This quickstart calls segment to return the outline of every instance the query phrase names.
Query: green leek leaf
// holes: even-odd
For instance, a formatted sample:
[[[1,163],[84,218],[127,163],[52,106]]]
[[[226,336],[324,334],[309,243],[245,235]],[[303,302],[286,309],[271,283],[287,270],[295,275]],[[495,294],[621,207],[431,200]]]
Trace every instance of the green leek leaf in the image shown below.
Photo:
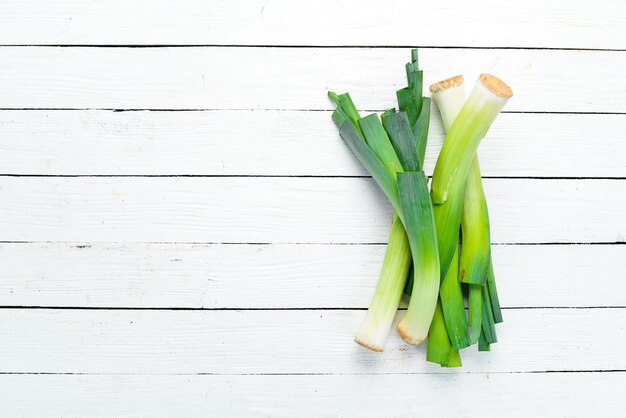
[[[340,135],[345,142],[357,158],[370,174],[381,188],[396,210],[400,207],[400,201],[396,181],[378,157],[361,138],[355,127],[351,123],[345,122],[340,128]]]
[[[401,207],[404,214],[403,222],[409,239],[414,268],[414,287],[406,314],[398,325],[398,332],[407,343],[414,344],[419,344],[426,339],[437,302],[439,290],[439,263],[432,207],[428,192],[427,179],[423,171],[399,173],[397,178]]]
[[[397,172],[403,171],[402,165],[382,124],[377,114],[372,114],[363,118],[358,121],[366,141],[372,151],[377,155],[380,160],[387,168],[390,174],[395,178]]]
[[[391,114],[386,116],[383,120],[384,127],[388,134],[396,154],[399,158],[404,171],[420,171],[421,169],[415,145],[408,118],[405,112]]]

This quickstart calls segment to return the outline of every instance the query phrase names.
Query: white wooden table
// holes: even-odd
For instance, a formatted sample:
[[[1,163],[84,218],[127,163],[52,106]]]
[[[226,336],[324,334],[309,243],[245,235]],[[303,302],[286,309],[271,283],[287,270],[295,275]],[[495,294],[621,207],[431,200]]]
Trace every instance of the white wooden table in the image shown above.
[[[397,417],[624,416],[626,381],[626,282],[623,271],[626,254],[626,9],[623,1],[451,0],[445,2],[325,0],[296,4],[287,0],[231,1],[45,1],[3,0],[0,4],[0,409],[2,417],[171,416]],[[505,78],[516,94],[479,148],[492,219],[495,266],[506,318],[490,354],[462,351],[463,369],[449,371],[425,362],[424,347],[406,347],[393,332],[384,355],[368,352],[351,342],[376,283],[392,209],[341,141],[331,121],[326,90],[349,91],[364,109],[377,110],[392,106],[412,46],[418,46],[426,84],[460,72],[470,81],[483,71]],[[426,168],[431,171],[443,138],[441,124],[434,112]]]

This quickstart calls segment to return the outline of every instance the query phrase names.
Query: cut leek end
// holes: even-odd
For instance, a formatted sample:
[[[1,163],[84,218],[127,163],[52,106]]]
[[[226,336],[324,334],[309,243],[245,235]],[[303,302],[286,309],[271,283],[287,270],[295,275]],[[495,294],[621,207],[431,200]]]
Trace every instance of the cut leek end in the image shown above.
[[[370,308],[367,313],[354,340],[357,344],[374,351],[380,352],[384,351],[384,345],[392,325],[398,303],[392,304],[395,308],[387,310],[386,314],[381,314],[374,309]]]
[[[485,351],[490,351],[490,344],[489,344],[484,336],[485,335],[481,333],[478,342],[478,350],[482,352]]]
[[[400,336],[406,343],[413,345],[418,345],[422,343],[426,340],[428,333],[428,328],[430,324],[426,324],[426,327],[417,327],[409,325],[404,319],[398,324],[397,329]]]
[[[451,77],[441,81],[434,83],[430,85],[430,93],[436,93],[440,91],[449,89],[450,88],[462,85],[464,81],[463,75],[457,75],[452,77]]]
[[[483,74],[451,125],[436,163],[433,173],[431,186],[433,203],[438,204],[445,202],[448,197],[448,189],[453,189],[459,184],[465,185],[466,179],[478,145],[489,129],[496,117],[512,95],[512,91],[506,84],[496,77],[487,74]]]
[[[507,99],[513,96],[513,92],[509,86],[497,77],[486,73],[480,75],[479,79],[482,84],[488,89],[495,94],[501,97],[507,98]]]
[[[384,347],[379,345],[373,344],[368,343],[356,337],[354,340],[356,343],[370,350],[377,352],[382,352],[384,351]]]
[[[445,364],[441,364],[442,367],[450,368],[457,367],[462,367],[461,359],[460,356],[459,351],[453,348],[452,348],[449,355],[448,360]]]

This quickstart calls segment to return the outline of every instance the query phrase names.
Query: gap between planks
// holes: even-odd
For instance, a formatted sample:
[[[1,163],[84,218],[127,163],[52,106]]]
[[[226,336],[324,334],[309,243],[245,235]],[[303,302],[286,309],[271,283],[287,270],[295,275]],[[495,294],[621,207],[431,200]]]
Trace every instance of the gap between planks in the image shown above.
[[[109,373],[65,372],[0,372],[0,376],[13,375],[31,375],[54,376],[390,376],[413,375],[434,375],[439,376],[443,373],[431,372],[394,372],[384,373],[380,372],[364,373],[317,373],[313,372],[309,373],[206,373],[202,372],[196,373]],[[586,370],[546,370],[512,371],[475,372],[471,371],[456,370],[448,374],[460,375],[465,374],[469,375],[473,374],[488,375],[525,374],[549,374],[594,373],[625,373],[626,370],[618,369],[604,369]]]
[[[327,45],[319,44],[299,45],[283,44],[279,45],[265,44],[0,44],[0,48],[26,48],[30,47],[51,48],[126,48],[130,49],[139,48],[274,48],[278,49],[283,48],[305,49],[309,48],[322,49],[407,49],[411,48],[424,49],[451,49],[474,50],[519,50],[574,51],[607,52],[624,52],[626,49],[614,48],[595,48],[573,47],[525,47],[503,46],[444,46],[422,45]]]

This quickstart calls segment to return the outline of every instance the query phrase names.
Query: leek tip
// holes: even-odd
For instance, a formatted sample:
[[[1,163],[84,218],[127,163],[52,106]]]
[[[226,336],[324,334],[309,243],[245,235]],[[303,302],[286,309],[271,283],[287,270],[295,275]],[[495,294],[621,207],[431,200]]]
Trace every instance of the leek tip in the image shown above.
[[[411,50],[411,63],[418,63],[418,50],[419,49],[415,48]]]
[[[331,91],[328,91],[328,97],[338,106],[340,106],[340,100],[338,96],[335,92]]]

